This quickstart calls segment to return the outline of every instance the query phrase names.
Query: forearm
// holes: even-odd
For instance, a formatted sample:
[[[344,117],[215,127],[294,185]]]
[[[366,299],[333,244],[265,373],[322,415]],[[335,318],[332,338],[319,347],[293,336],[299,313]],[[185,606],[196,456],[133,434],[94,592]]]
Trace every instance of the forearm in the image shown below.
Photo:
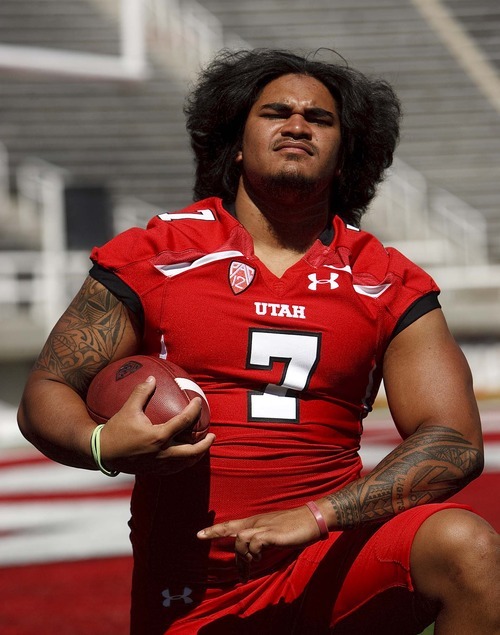
[[[483,466],[483,457],[482,450],[471,443],[459,432],[451,428],[440,426],[422,427],[404,441],[379,464],[371,473],[328,496],[320,503],[330,530],[355,528],[363,524],[386,520],[399,513],[421,504],[444,501],[456,493],[481,473]]]
[[[96,425],[88,415],[85,404],[78,394],[66,385],[47,379],[28,383],[18,413],[18,419],[20,430],[25,437],[46,456],[58,462],[75,467],[90,469],[96,469],[96,465],[92,458],[90,448],[90,438],[93,430]]]

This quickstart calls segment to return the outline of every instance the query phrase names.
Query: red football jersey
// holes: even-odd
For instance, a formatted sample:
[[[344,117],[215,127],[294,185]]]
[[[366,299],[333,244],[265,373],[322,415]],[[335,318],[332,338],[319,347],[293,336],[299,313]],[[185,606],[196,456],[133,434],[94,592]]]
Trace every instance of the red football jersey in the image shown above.
[[[138,476],[132,502],[132,537],[136,558],[148,559],[153,567],[164,567],[167,580],[220,583],[237,579],[232,541],[215,542],[211,547],[195,538],[196,530],[217,522],[295,506],[323,496],[358,477],[361,467],[358,452],[364,414],[369,412],[380,383],[383,355],[399,323],[424,299],[420,314],[437,306],[437,287],[429,276],[394,249],[386,248],[370,234],[344,224],[338,217],[302,258],[278,279],[254,255],[252,237],[216,198],[200,201],[179,212],[161,214],[150,221],[146,230],[130,229],[92,252],[93,276],[111,288],[108,271],[121,280],[141,302],[144,316],[144,353],[165,356],[188,371],[206,393],[211,409],[211,429],[217,437],[208,457],[193,468],[166,478]],[[259,566],[264,570],[277,560],[291,557],[287,551],[266,554]]]

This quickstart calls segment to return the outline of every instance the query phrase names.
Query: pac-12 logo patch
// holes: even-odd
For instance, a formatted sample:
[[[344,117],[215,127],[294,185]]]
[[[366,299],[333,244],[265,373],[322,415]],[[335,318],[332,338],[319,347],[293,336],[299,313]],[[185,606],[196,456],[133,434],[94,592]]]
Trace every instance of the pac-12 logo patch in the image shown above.
[[[255,269],[249,265],[236,261],[230,263],[229,274],[229,280],[232,291],[236,295],[241,293],[247,289],[251,284],[255,276]]]

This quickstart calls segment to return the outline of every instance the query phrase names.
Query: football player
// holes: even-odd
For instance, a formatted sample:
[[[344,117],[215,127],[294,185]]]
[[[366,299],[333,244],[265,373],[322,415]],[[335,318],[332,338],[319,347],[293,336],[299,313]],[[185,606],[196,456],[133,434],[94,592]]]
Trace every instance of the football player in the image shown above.
[[[433,621],[438,634],[500,634],[500,540],[492,527],[470,509],[445,501],[482,472],[483,453],[480,423],[468,365],[448,329],[438,301],[439,289],[431,277],[401,254],[360,229],[360,220],[392,160],[399,134],[400,104],[390,85],[345,66],[281,51],[258,50],[220,54],[205,70],[186,104],[187,124],[196,158],[195,202],[182,210],[159,213],[145,229],[133,228],[93,250],[91,274],[50,335],[29,378],[19,413],[20,428],[31,442],[56,461],[113,475],[121,471],[136,475],[130,524],[134,558],[131,631],[134,635],[251,634],[417,634]],[[194,423],[201,407],[196,399],[177,417],[153,427],[141,410],[155,387],[154,377],[136,387],[125,406],[98,431],[85,408],[85,392],[96,373],[111,361],[138,353],[164,357],[183,367],[203,389],[211,405],[211,434],[194,445],[175,443],[176,433]],[[401,444],[365,475],[358,452],[362,431],[382,380]]]

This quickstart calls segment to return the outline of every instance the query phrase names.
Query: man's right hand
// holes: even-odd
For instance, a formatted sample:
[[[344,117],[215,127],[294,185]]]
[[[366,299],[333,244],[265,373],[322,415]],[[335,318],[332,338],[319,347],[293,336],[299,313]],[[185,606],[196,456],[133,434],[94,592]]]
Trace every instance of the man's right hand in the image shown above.
[[[176,435],[194,425],[201,413],[201,399],[195,398],[186,406],[182,412],[168,421],[154,426],[144,412],[144,408],[156,385],[153,376],[144,382],[137,385],[124,405],[106,424],[101,433],[101,459],[106,468],[126,473],[141,473],[170,474],[194,465],[208,450],[216,437],[210,433],[202,440],[194,444],[176,443]]]

